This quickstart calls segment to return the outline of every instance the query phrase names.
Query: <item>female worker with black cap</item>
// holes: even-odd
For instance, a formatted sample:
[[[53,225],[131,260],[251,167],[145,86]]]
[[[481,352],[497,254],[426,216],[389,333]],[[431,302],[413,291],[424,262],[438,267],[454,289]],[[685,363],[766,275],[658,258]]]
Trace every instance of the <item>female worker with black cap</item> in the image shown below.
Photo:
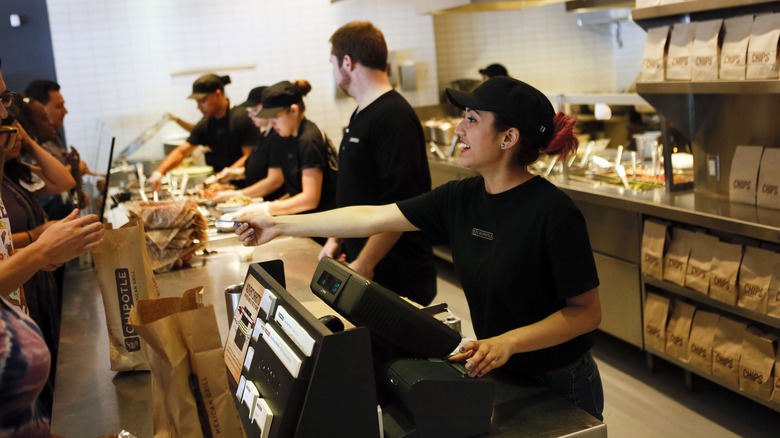
[[[244,164],[244,175],[247,186],[239,190],[222,190],[213,198],[213,202],[221,202],[237,196],[262,197],[266,200],[271,201],[275,200],[286,194],[284,186],[284,177],[281,169],[284,153],[284,143],[289,140],[283,138],[268,126],[268,119],[258,117],[258,113],[262,108],[262,93],[269,87],[262,86],[251,89],[246,101],[239,105],[246,109],[251,120],[260,131],[256,144]]]
[[[168,155],[148,179],[155,190],[159,190],[163,174],[177,166],[200,145],[206,146],[210,149],[205,155],[206,163],[215,169],[221,171],[226,168],[241,168],[255,143],[258,131],[249,118],[246,109],[239,107],[232,107],[224,92],[224,86],[230,83],[230,76],[218,76],[214,74],[207,74],[197,79],[192,85],[192,93],[188,98],[196,100],[198,108],[204,116],[193,128],[187,140],[172,151]]]
[[[468,302],[477,339],[467,342],[450,360],[464,361],[471,377],[480,377],[494,369],[539,379],[550,389],[601,420],[603,393],[599,372],[591,356],[592,336],[601,319],[597,274],[584,219],[572,200],[552,183],[526,170],[542,153],[564,157],[575,153],[578,144],[572,128],[576,122],[560,112],[556,115],[548,99],[536,89],[514,78],[490,78],[470,93],[447,89],[448,100],[466,112],[455,131],[462,140],[462,164],[478,172],[480,176],[448,183],[418,197],[385,206],[355,206],[312,215],[298,216],[241,216],[236,232],[245,245],[261,244],[281,235],[361,237],[380,232],[421,230],[436,244],[449,244],[453,261]]]
[[[281,169],[287,194],[279,200],[265,203],[261,206],[261,211],[271,215],[321,211],[335,207],[335,193],[337,162],[332,146],[326,135],[311,121],[305,117],[305,105],[302,98],[312,89],[309,81],[298,80],[293,83],[285,80],[267,88],[262,94],[262,109],[257,113],[257,117],[268,119],[270,125],[278,135],[287,140],[282,145],[284,152]]]

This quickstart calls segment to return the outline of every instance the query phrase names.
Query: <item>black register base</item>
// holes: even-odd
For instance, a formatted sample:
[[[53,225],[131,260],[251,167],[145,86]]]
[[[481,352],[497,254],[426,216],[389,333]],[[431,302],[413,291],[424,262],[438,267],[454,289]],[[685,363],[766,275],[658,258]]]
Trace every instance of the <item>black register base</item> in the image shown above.
[[[493,378],[469,379],[462,368],[440,359],[404,358],[384,358],[372,349],[371,340],[379,329],[392,332],[384,315],[368,315],[377,327],[358,326],[344,331],[333,332],[284,289],[283,268],[279,269],[280,261],[250,265],[242,296],[253,296],[258,308],[256,313],[239,308],[235,315],[245,321],[232,324],[245,354],[235,363],[242,363],[239,378],[232,382],[234,396],[248,438],[348,436],[401,438],[446,436],[452,438],[488,435],[523,436],[522,429],[534,436],[543,436],[538,429],[527,427],[529,422],[539,422],[539,418],[548,418],[546,426],[563,434],[593,432],[593,436],[607,436],[604,425],[541,387]],[[343,289],[349,286],[347,277],[336,279],[329,275],[328,289]],[[315,294],[320,271],[319,267],[312,282],[312,289]],[[556,412],[561,415],[551,422],[550,414]],[[545,409],[544,415],[534,415],[538,409]],[[332,262],[330,269],[339,269]],[[228,344],[235,337],[228,335]]]

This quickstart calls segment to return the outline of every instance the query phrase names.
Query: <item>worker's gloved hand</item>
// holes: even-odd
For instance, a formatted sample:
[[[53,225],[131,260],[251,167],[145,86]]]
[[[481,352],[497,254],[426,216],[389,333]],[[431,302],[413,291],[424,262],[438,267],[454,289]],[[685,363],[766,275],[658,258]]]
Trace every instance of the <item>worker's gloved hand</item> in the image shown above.
[[[163,174],[158,171],[154,171],[148,179],[148,182],[152,187],[154,191],[159,191],[161,187],[162,182],[162,178]]]

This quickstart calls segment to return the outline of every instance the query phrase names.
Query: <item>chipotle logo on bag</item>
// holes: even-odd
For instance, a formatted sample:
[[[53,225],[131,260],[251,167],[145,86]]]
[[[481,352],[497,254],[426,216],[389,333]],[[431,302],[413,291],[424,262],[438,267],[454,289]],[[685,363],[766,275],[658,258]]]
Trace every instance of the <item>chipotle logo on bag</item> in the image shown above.
[[[130,271],[125,268],[115,270],[115,274],[119,307],[119,311],[121,316],[122,332],[125,337],[124,342],[126,349],[131,352],[140,350],[140,341],[133,327],[128,322],[130,311],[134,304],[134,300],[132,294],[132,290],[130,282]]]

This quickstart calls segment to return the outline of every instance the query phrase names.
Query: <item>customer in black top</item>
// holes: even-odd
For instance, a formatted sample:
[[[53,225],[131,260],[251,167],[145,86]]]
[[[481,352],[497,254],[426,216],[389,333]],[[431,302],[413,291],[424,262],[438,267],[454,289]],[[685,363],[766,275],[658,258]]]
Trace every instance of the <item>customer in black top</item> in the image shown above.
[[[470,93],[447,89],[449,100],[466,112],[456,131],[462,142],[461,164],[478,172],[480,176],[451,182],[412,199],[381,206],[353,206],[313,215],[273,217],[247,214],[236,219],[247,222],[235,228],[244,245],[262,244],[281,234],[292,235],[354,237],[389,231],[423,230],[433,242],[451,244],[454,265],[463,286],[478,339],[466,342],[451,360],[464,361],[471,377],[478,377],[498,368],[517,375],[537,378],[549,389],[600,419],[604,398],[598,368],[589,351],[594,342],[590,333],[597,328],[601,320],[598,279],[584,217],[566,194],[540,176],[533,175],[526,169],[543,153],[564,158],[576,152],[578,144],[572,128],[576,122],[562,113],[555,114],[552,106],[543,93],[522,82],[508,77],[490,78]]]
[[[291,214],[326,210],[335,207],[335,195],[337,164],[334,151],[324,132],[312,122],[305,118],[305,105],[302,98],[312,89],[309,81],[298,80],[294,83],[283,81],[267,88],[262,95],[262,108],[258,113],[258,117],[268,119],[270,125],[281,137],[289,139],[283,146],[284,153],[281,165],[286,195],[277,201],[265,202],[260,209],[267,214]]]
[[[356,21],[342,26],[331,37],[331,61],[335,80],[345,93],[357,100],[358,106],[351,118],[339,149],[339,176],[337,186],[337,207],[368,204],[382,205],[410,198],[431,190],[431,180],[426,153],[425,139],[421,124],[415,112],[405,99],[391,87],[386,73],[387,47],[382,32],[369,22]],[[329,239],[320,255],[349,261],[351,268],[398,294],[424,305],[429,304],[436,296],[436,272],[434,267],[432,247],[419,232],[386,232],[367,238]]]
[[[167,172],[176,167],[200,145],[208,146],[209,150],[205,155],[206,163],[217,171],[227,167],[236,168],[241,167],[254,146],[258,132],[244,108],[232,107],[224,92],[224,85],[231,83],[229,76],[220,76],[209,74],[200,77],[193,84],[191,98],[197,101],[198,108],[204,116],[195,126],[186,141],[170,152],[157,169],[153,172],[148,181],[156,190],[160,189],[162,176]]]

